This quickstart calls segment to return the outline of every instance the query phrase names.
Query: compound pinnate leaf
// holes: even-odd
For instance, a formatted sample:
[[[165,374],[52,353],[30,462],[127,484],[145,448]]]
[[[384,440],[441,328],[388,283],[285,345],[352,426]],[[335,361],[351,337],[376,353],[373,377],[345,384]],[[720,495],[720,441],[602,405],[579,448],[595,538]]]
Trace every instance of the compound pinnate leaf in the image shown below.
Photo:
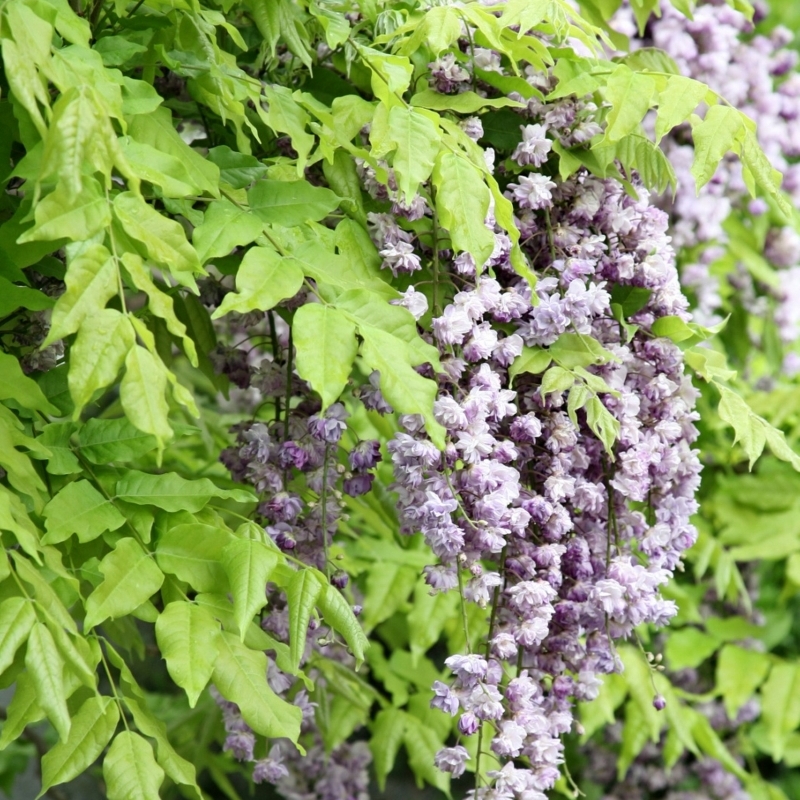
[[[202,263],[214,258],[228,255],[235,247],[247,245],[254,241],[262,232],[264,225],[263,221],[245,209],[239,208],[228,200],[224,199],[211,203],[205,213],[202,224],[193,231],[193,242]]]
[[[723,105],[714,105],[708,109],[702,122],[693,116],[692,133],[694,144],[694,162],[690,171],[695,179],[698,190],[708,182],[714,174],[720,161],[727,152],[735,147],[737,142],[746,132],[741,113],[732,107]]]
[[[131,731],[123,731],[116,736],[103,762],[103,776],[106,783],[108,800],[154,800],[159,797],[159,789],[163,781],[165,773],[155,760],[152,748],[144,738]]]
[[[221,562],[224,548],[230,543],[232,536],[227,530],[199,523],[179,524],[167,530],[159,539],[156,552],[158,563],[161,569],[187,582],[200,592],[226,592],[229,586],[226,574]]]
[[[222,560],[233,595],[235,619],[240,632],[240,639],[244,641],[246,631],[253,618],[266,604],[266,582],[281,558],[278,552],[253,539],[236,538],[223,549]]]
[[[403,742],[406,728],[406,713],[396,708],[388,708],[379,712],[372,727],[372,734],[369,744],[373,757],[374,766],[379,788],[383,791],[386,785],[386,779],[393,768],[397,754]]]
[[[125,523],[125,518],[108,499],[103,496],[88,480],[81,479],[70,483],[59,492],[44,508],[46,534],[43,538],[43,544],[55,544],[66,540],[74,533],[82,543],[91,541],[104,532],[116,530]]]
[[[205,688],[212,675],[218,652],[217,636],[220,630],[219,624],[207,609],[197,604],[181,601],[169,603],[157,620],[155,626],[157,641],[168,670],[175,683],[186,691],[190,707],[194,708],[201,693]]]
[[[129,419],[134,420],[137,427],[144,432],[153,435],[161,445],[172,437],[172,429],[168,421],[169,408],[165,394],[167,386],[167,373],[162,363],[145,348],[136,345],[128,351],[125,361],[126,371],[120,386],[120,399],[124,410]]]
[[[94,763],[110,740],[116,729],[119,719],[119,708],[110,696],[94,696],[87,699],[73,719],[69,735],[66,741],[58,743],[42,757],[42,790],[39,796],[43,794],[52,786],[72,780]]]
[[[322,398],[323,408],[326,408],[338,399],[348,380],[358,349],[355,324],[336,308],[317,304],[309,304],[300,308],[295,314],[293,322],[294,344],[296,348],[296,366],[298,373]]]
[[[239,705],[244,719],[254,731],[270,738],[285,737],[296,743],[299,734],[302,715],[300,708],[288,703],[273,692],[266,681],[267,659],[263,652],[251,650],[239,641],[238,637],[222,631],[219,636],[219,654],[214,668],[213,681],[223,697]]]
[[[336,631],[342,635],[356,659],[357,666],[363,662],[365,650],[369,646],[369,642],[363,630],[350,605],[341,593],[334,586],[326,584],[320,594],[317,603],[325,621]]]
[[[86,616],[84,624],[86,628],[94,627],[108,618],[115,619],[130,613],[148,600],[162,585],[164,576],[151,555],[144,550],[133,538],[120,539],[113,551],[104,557],[98,568],[105,578],[86,600]]]
[[[265,247],[256,247],[247,252],[239,268],[236,279],[237,292],[227,294],[219,308],[212,315],[213,320],[232,311],[245,312],[253,310],[269,310],[282,300],[293,297],[300,289],[303,283],[303,271],[295,259],[282,257],[272,249]]]
[[[36,622],[31,630],[28,640],[25,664],[31,675],[36,691],[38,702],[57,731],[61,740],[66,741],[70,731],[70,717],[67,705],[63,675],[64,671],[64,662],[47,627],[42,623]]]

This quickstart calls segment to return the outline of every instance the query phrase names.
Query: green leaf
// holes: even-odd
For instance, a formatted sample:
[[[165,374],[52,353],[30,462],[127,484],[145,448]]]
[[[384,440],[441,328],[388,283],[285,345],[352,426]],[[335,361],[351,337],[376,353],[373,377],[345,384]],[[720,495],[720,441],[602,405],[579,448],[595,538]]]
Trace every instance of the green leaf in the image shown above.
[[[148,742],[138,734],[126,730],[116,736],[103,762],[103,775],[107,788],[108,800],[153,800],[159,797],[159,789],[163,781],[165,773],[156,762],[152,748]]]
[[[185,511],[193,513],[201,510],[213,496],[238,502],[252,502],[256,498],[247,491],[238,489],[232,490],[221,489],[208,479],[186,480],[175,472],[155,475],[134,470],[128,470],[116,485],[116,496],[123,501],[139,505],[153,505],[170,512]]]
[[[696,668],[715,652],[720,646],[720,641],[715,637],[707,634],[695,628],[688,627],[676,631],[672,631],[665,646],[665,655],[671,669],[675,671],[686,668]]]
[[[157,444],[155,437],[140,431],[125,417],[113,419],[90,418],[79,430],[78,437],[81,454],[94,464],[107,464],[114,461],[123,462],[131,461],[155,449]]]
[[[256,158],[250,155],[235,151],[224,145],[209,149],[207,159],[220,168],[220,180],[236,189],[245,188],[266,174],[268,168]]]
[[[31,310],[41,310],[52,307],[54,303],[53,299],[39,290],[17,285],[4,277],[0,277],[0,317],[6,317],[13,311],[21,307]]]
[[[433,415],[433,405],[437,392],[436,382],[423,377],[412,368],[408,346],[398,338],[379,329],[365,326],[358,326],[363,339],[361,356],[371,370],[378,370],[380,377],[380,388],[383,395],[396,412],[403,414],[420,414],[425,422],[425,428],[435,445],[440,448],[444,447],[444,430],[435,419]]]
[[[311,614],[318,599],[323,590],[324,582],[314,569],[299,569],[292,577],[286,589],[286,593],[289,604],[289,638],[291,662],[294,669],[299,668],[305,649],[309,622]]]
[[[95,179],[86,180],[79,194],[73,197],[65,184],[59,183],[56,189],[36,204],[34,214],[35,226],[18,238],[17,242],[21,244],[36,241],[51,241],[67,239],[71,241],[86,241],[109,225],[112,220],[108,202]]]
[[[406,723],[403,740],[408,756],[409,765],[416,778],[417,787],[421,789],[424,781],[434,786],[444,793],[449,794],[450,775],[442,772],[434,766],[434,757],[437,751],[442,747],[443,743],[432,729],[424,725],[411,715],[406,715]]]
[[[655,80],[647,75],[633,71],[625,65],[619,65],[613,71],[604,89],[604,97],[612,106],[606,119],[606,128],[604,141],[613,142],[618,141],[625,136],[638,130],[641,122],[650,105],[656,86]]]
[[[93,628],[108,618],[114,619],[127,615],[144,603],[160,589],[165,577],[149,553],[145,552],[133,537],[120,540],[113,551],[106,555],[99,564],[99,571],[103,574],[105,579],[92,593],[86,601],[86,617],[84,623],[85,628]]]
[[[199,800],[203,800],[203,796],[196,782],[196,772],[193,765],[177,753],[168,740],[164,723],[160,720],[141,702],[126,696],[124,701],[133,718],[135,724],[141,733],[156,741],[156,760],[170,778],[176,783],[190,788]]]
[[[523,351],[514,361],[509,368],[509,375],[512,380],[518,375],[523,373],[540,374],[550,365],[552,358],[548,351],[541,348],[527,347],[523,347]]]
[[[13,400],[22,407],[58,416],[60,411],[48,401],[41,389],[35,381],[23,373],[18,359],[7,353],[0,353],[0,400]]]
[[[458,599],[454,594],[444,593],[433,595],[429,593],[430,588],[423,579],[419,579],[415,588],[412,608],[407,617],[409,636],[409,646],[412,654],[417,658],[427,652],[438,640],[448,619],[452,618],[456,613]]]
[[[296,367],[299,375],[320,395],[324,409],[337,400],[347,383],[358,348],[355,336],[356,326],[350,319],[334,307],[317,304],[308,304],[298,309],[293,320],[293,339],[296,350]]]
[[[4,673],[13,662],[16,652],[22,643],[27,639],[32,627],[37,620],[31,602],[21,597],[12,597],[0,603],[0,676]]]
[[[430,177],[440,145],[440,132],[432,120],[422,114],[404,106],[395,106],[389,111],[388,124],[388,138],[396,148],[392,163],[400,192],[409,203],[417,193],[420,184]]]
[[[176,221],[168,218],[159,213],[139,196],[131,192],[122,192],[115,197],[113,203],[114,214],[128,235],[141,244],[145,255],[158,264],[169,269],[172,276],[182,284],[196,290],[193,273],[202,271],[198,255],[187,239],[183,227]]]
[[[333,586],[327,583],[322,590],[317,601],[318,606],[326,623],[343,636],[349,648],[355,657],[357,669],[363,663],[365,650],[369,647],[369,642],[363,631],[361,626],[350,605],[341,593]]]
[[[622,781],[630,766],[643,749],[650,737],[648,722],[639,705],[630,699],[625,706],[625,718],[621,749],[617,764],[617,780]]]
[[[226,572],[233,596],[235,620],[240,631],[240,637],[243,642],[247,628],[252,619],[266,604],[266,582],[281,558],[277,551],[270,549],[260,542],[249,539],[236,538],[223,548],[222,562]]]
[[[442,150],[437,159],[433,179],[436,189],[436,211],[441,222],[449,232],[456,251],[470,253],[479,269],[486,261],[494,249],[494,235],[484,224],[490,202],[490,191],[484,182],[478,169],[463,156]]]
[[[228,255],[234,248],[250,244],[260,235],[263,229],[263,221],[246,210],[236,206],[224,198],[209,205],[204,215],[202,225],[194,229],[193,242],[202,263],[215,258]]]
[[[158,564],[164,572],[176,575],[180,579],[189,583],[199,592],[224,592],[228,590],[228,580],[221,562],[224,548],[230,543],[232,536],[227,530],[199,523],[180,524],[168,529],[158,540],[156,554]]]
[[[735,148],[737,142],[744,134],[746,130],[739,111],[727,105],[714,105],[708,109],[702,122],[693,117],[692,130],[695,151],[694,162],[691,169],[698,190],[708,182],[714,174],[720,161],[727,152]]]
[[[387,777],[393,769],[396,757],[405,735],[407,713],[395,708],[388,708],[379,712],[376,717],[371,729],[372,735],[369,742],[369,746],[373,756],[373,764],[379,788],[382,792],[385,791]]]
[[[265,179],[257,182],[248,192],[248,198],[251,210],[255,215],[265,222],[289,227],[301,225],[306,222],[320,221],[339,207],[340,198],[327,188],[313,186],[306,181],[296,181],[286,182]]]
[[[162,152],[151,146],[134,140],[127,136],[120,139],[120,147],[130,167],[138,176],[142,180],[159,187],[162,195],[167,198],[181,198],[193,195],[196,190],[186,167],[180,160],[171,154]]]
[[[708,87],[700,82],[677,74],[669,77],[665,88],[659,92],[657,102],[658,108],[655,132],[657,143],[674,127],[686,121],[699,104],[705,100],[708,93]]]
[[[739,709],[752,697],[766,677],[770,667],[770,657],[764,653],[746,649],[733,644],[726,644],[720,651],[717,661],[716,674],[716,691],[722,695],[728,717],[732,720],[736,719]]]
[[[564,333],[547,349],[547,354],[564,369],[573,369],[580,367],[596,366],[612,362],[619,362],[618,358],[610,351],[603,347],[598,341],[591,337],[583,334]]]
[[[42,757],[42,790],[39,796],[45,793],[49,787],[70,781],[89,768],[101,754],[115,732],[119,719],[118,707],[111,697],[101,696],[94,696],[87,699],[73,719],[69,735],[66,741],[58,743]]]
[[[264,84],[263,89],[269,105],[269,109],[266,116],[266,122],[277,133],[285,133],[290,136],[293,147],[298,154],[297,163],[297,176],[302,176],[310,152],[315,142],[315,138],[304,129],[310,120],[304,109],[298,104],[289,88],[273,84]],[[288,44],[287,34],[291,33],[293,29],[291,20],[289,26],[281,25],[281,32]],[[303,53],[308,57],[305,47],[299,46],[296,53]],[[288,5],[282,2],[281,6]]]
[[[145,268],[141,258],[137,255],[132,253],[125,253],[122,258],[123,263],[137,289],[144,292],[148,298],[148,308],[151,313],[164,320],[168,331],[174,336],[182,340],[184,349],[191,364],[196,367],[199,365],[194,341],[187,334],[186,327],[175,315],[172,297],[157,287],[152,278],[149,270]]]
[[[67,740],[71,727],[63,678],[64,662],[47,627],[42,623],[36,622],[32,627],[28,640],[25,664],[30,673],[36,690],[38,702],[57,731],[62,742]]]
[[[302,714],[300,708],[291,704],[274,694],[266,681],[267,661],[264,653],[251,650],[241,643],[236,636],[223,632],[219,636],[220,648],[213,675],[214,684],[226,699],[239,705],[244,720],[255,732],[270,738],[286,737],[295,743],[298,739]]]
[[[370,631],[376,626],[390,617],[402,606],[406,603],[417,579],[417,571],[412,567],[385,561],[378,561],[370,568],[367,578],[362,614],[360,618],[366,631]]]
[[[734,391],[724,386],[717,384],[721,396],[718,408],[720,418],[734,429],[734,443],[739,442],[748,458],[751,467],[761,454],[766,442],[765,426],[762,422],[752,411],[745,401]]]
[[[116,507],[86,480],[81,479],[70,483],[61,490],[44,508],[46,535],[42,540],[43,544],[55,544],[65,541],[74,533],[82,544],[91,541],[106,531],[115,531],[125,523],[125,518]]]
[[[44,712],[39,705],[36,698],[36,691],[32,678],[28,672],[22,672],[17,679],[13,696],[7,708],[7,715],[0,734],[0,751],[4,750],[13,742],[17,741],[27,725],[40,721],[45,717]]]
[[[49,423],[43,429],[38,441],[50,451],[51,455],[48,459],[47,472],[52,475],[69,475],[81,471],[81,465],[72,451],[70,444],[70,439],[77,426],[73,422]]]
[[[194,708],[198,699],[211,677],[219,649],[218,642],[219,624],[207,609],[194,603],[180,601],[169,603],[157,619],[155,628],[158,645],[170,675],[177,685],[186,691],[190,707]]]
[[[762,718],[768,732],[768,740],[771,746],[771,754],[776,762],[782,759],[787,737],[800,725],[800,666],[790,662],[774,663],[768,678],[761,691],[762,709]]]
[[[134,345],[135,339],[133,328],[126,315],[112,309],[104,309],[89,316],[83,321],[76,341],[72,348],[68,381],[71,396],[75,405],[74,419],[77,419],[81,410],[92,398],[95,392],[114,382],[128,353]]]
[[[153,435],[160,445],[172,437],[172,429],[168,421],[169,408],[165,395],[167,384],[167,375],[162,363],[145,348],[135,344],[128,352],[125,360],[126,370],[120,386],[120,398],[122,406],[129,419],[134,420],[137,427],[145,433]]]
[[[505,107],[518,108],[525,108],[524,104],[506,97],[491,98],[483,97],[473,91],[468,91],[452,95],[444,95],[429,88],[413,95],[410,100],[410,105],[438,111],[450,110],[462,114],[474,114],[484,108],[496,109]]]

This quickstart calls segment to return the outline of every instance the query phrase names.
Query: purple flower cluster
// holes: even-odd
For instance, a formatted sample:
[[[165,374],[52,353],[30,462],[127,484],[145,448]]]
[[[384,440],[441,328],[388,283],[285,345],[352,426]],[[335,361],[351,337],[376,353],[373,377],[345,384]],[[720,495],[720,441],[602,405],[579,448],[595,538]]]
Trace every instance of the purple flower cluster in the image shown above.
[[[459,589],[464,600],[492,610],[487,642],[467,642],[469,652],[446,659],[454,680],[435,684],[433,706],[457,717],[461,736],[491,731],[490,748],[503,764],[473,796],[544,800],[557,779],[563,758],[561,737],[573,727],[573,702],[595,698],[602,675],[622,669],[612,644],[643,623],[665,625],[677,610],[659,591],[697,536],[689,518],[695,513],[700,464],[693,448],[696,392],[684,370],[681,351],[670,341],[651,334],[652,323],[666,314],[688,319],[687,302],[681,292],[665,213],[652,205],[645,189],[633,200],[619,184],[580,173],[560,182],[548,162],[553,140],[572,145],[597,131],[592,105],[569,97],[548,105],[534,98],[520,114],[522,141],[495,171],[514,207],[527,255],[540,278],[535,297],[510,266],[510,242],[490,213],[484,224],[495,234],[495,250],[486,264],[477,265],[468,253],[455,254],[449,264],[460,290],[431,323],[443,366],[433,413],[448,434],[443,453],[428,439],[419,416],[400,417],[402,430],[388,443],[404,532],[421,531],[438,561],[425,569],[432,593]],[[547,387],[547,375],[519,374],[512,383],[508,370],[526,346],[547,349],[565,337],[602,344],[602,362],[568,367],[569,386]],[[571,407],[572,387],[585,387],[618,431],[612,452],[603,446],[589,412]],[[611,293],[616,289],[642,289],[643,305],[629,320],[636,328],[622,326],[611,311]],[[467,768],[467,750],[459,743],[438,753],[436,765],[458,777]],[[434,87],[446,92],[462,81],[457,68],[442,59],[433,71]],[[388,220],[373,219],[373,235],[380,249],[383,236],[396,236]],[[480,139],[479,121],[465,120],[461,128]],[[547,77],[529,74],[530,83],[547,91]],[[486,151],[490,169],[496,154]],[[381,192],[364,181],[375,197]]]

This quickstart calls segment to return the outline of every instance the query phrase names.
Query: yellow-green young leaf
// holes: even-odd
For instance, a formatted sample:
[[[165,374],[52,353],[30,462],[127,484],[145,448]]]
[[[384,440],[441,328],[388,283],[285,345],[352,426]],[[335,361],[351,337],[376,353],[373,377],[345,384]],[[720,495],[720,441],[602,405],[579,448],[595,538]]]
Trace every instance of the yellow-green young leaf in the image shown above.
[[[257,182],[247,193],[252,212],[265,222],[290,227],[301,225],[307,222],[322,220],[339,206],[340,198],[329,189],[314,186],[303,180],[286,182],[266,179]]]
[[[152,748],[146,740],[137,734],[126,730],[116,736],[103,762],[103,775],[107,788],[107,800],[156,800],[159,796],[159,790],[165,774],[155,760]]]
[[[698,191],[709,181],[716,171],[718,164],[728,151],[733,150],[738,151],[741,138],[746,132],[742,114],[731,106],[715,105],[708,109],[703,120],[692,118],[692,132],[695,154],[691,170]]]
[[[0,400],[13,399],[21,406],[25,408],[38,410],[48,414],[59,416],[58,409],[48,401],[38,384],[32,379],[23,373],[19,360],[10,354],[0,352]]]
[[[480,171],[463,156],[451,152],[441,151],[437,159],[433,174],[433,180],[436,191],[436,210],[440,221],[449,232],[455,251],[470,253],[480,268],[491,255],[494,247],[494,235],[484,224],[490,202],[490,191],[484,182]]]
[[[326,584],[320,594],[317,603],[325,621],[332,628],[343,636],[349,648],[355,657],[357,668],[363,662],[365,650],[369,647],[369,642],[353,612],[352,608],[342,594],[332,585]]]
[[[106,531],[114,531],[125,523],[125,518],[116,507],[86,480],[79,480],[69,483],[45,506],[44,511],[46,533],[42,540],[42,544],[55,544],[66,541],[74,532],[82,543],[91,541]]]
[[[238,637],[222,631],[219,636],[219,654],[214,667],[213,682],[224,698],[239,705],[245,722],[256,732],[270,738],[286,737],[297,743],[302,715],[300,708],[275,695],[266,680],[267,660],[263,652],[251,650],[239,641]]]
[[[81,636],[77,636],[74,641],[61,625],[52,620],[48,619],[46,623],[53,637],[59,651],[69,668],[86,687],[94,691],[97,684],[97,678],[96,669],[100,659],[99,653],[93,650],[86,639]]]
[[[159,538],[156,554],[159,565],[163,571],[172,574],[192,585],[198,592],[227,592],[229,587],[227,577],[221,562],[223,550],[233,537],[227,530],[197,523],[190,523],[175,526],[169,529]]]
[[[282,300],[293,297],[301,288],[303,281],[303,273],[298,263],[292,258],[284,258],[272,249],[265,247],[256,247],[248,251],[243,259],[236,277],[237,293],[228,293],[219,308],[211,315],[213,320],[232,311],[243,313],[253,310],[269,310]]]
[[[170,675],[177,685],[186,691],[190,707],[194,708],[200,695],[211,678],[218,651],[219,624],[206,608],[193,603],[178,601],[168,604],[157,620],[155,627],[158,644]]]
[[[528,347],[524,347],[522,353],[514,360],[509,369],[509,375],[512,380],[518,375],[524,373],[539,374],[549,367],[552,359],[547,350],[540,348]]]
[[[501,108],[505,107],[524,108],[524,104],[506,97],[492,98],[483,97],[477,93],[469,91],[451,95],[444,95],[429,88],[413,95],[410,101],[411,105],[438,111],[449,110],[465,114],[473,114],[484,108]]]
[[[0,751],[4,750],[13,742],[17,741],[26,726],[42,720],[45,715],[36,698],[36,691],[32,678],[28,672],[22,672],[17,679],[13,696],[7,708],[7,715],[0,734]]]
[[[87,699],[73,719],[69,735],[66,741],[58,743],[42,757],[42,788],[39,798],[52,786],[70,781],[91,766],[100,755],[115,732],[119,719],[118,706],[110,696],[94,696]]]
[[[355,324],[336,308],[319,304],[307,304],[296,311],[292,324],[294,345],[296,349],[296,366],[298,373],[322,398],[323,410],[337,400],[347,383],[358,348]]]
[[[77,634],[77,625],[59,597],[38,569],[31,565],[30,561],[18,551],[11,551],[11,555],[20,577],[33,588],[35,598],[39,607],[45,609],[51,618],[71,633]]]
[[[360,618],[365,631],[369,631],[393,615],[407,600],[416,583],[417,571],[414,567],[386,561],[376,561],[369,570],[364,598],[363,612]]]
[[[81,248],[70,260],[65,278],[66,290],[58,300],[53,310],[51,328],[43,346],[47,345],[77,331],[85,317],[95,314],[105,307],[108,300],[118,292],[119,288],[117,271],[109,250],[100,244],[91,243]]]
[[[146,473],[136,470],[128,470],[118,482],[116,488],[117,498],[136,505],[153,505],[170,512],[185,511],[193,513],[201,510],[213,496],[237,502],[255,502],[256,497],[248,491],[239,489],[229,490],[221,489],[208,479],[186,480],[176,473],[154,474]]]
[[[657,141],[676,126],[686,121],[694,111],[697,106],[706,99],[708,92],[708,86],[698,81],[678,75],[673,75],[668,78],[665,88],[659,92],[657,101],[658,107],[655,132]]]
[[[748,458],[750,467],[751,468],[762,452],[766,442],[765,426],[759,417],[755,415],[746,402],[734,391],[722,385],[717,385],[721,395],[718,407],[720,418],[734,429],[734,443],[739,442]]]
[[[333,161],[323,160],[322,165],[324,176],[329,187],[341,198],[341,206],[347,213],[361,223],[366,225],[366,217],[363,204],[362,187],[355,163],[350,154],[343,149],[339,148],[334,151]],[[335,232],[339,233],[339,225]]]
[[[195,768],[192,764],[178,754],[169,741],[164,723],[156,717],[141,700],[135,700],[128,695],[124,700],[126,707],[130,713],[136,726],[140,732],[156,741],[156,760],[166,773],[175,783],[188,787],[199,800],[204,800],[204,796],[197,785]]]
[[[48,473],[52,475],[70,475],[81,471],[82,467],[72,451],[70,443],[71,437],[78,427],[75,423],[70,421],[47,424],[43,429],[38,441],[51,452],[46,468]]]
[[[21,597],[12,597],[0,604],[0,676],[10,666],[19,647],[28,637],[36,618],[31,602]]]
[[[430,649],[438,640],[447,621],[456,613],[457,599],[454,593],[442,593],[435,595],[430,595],[429,588],[421,577],[415,586],[412,610],[408,614],[409,646],[415,661]]]
[[[767,735],[774,761],[780,761],[783,756],[787,738],[800,724],[800,667],[791,662],[781,662],[773,665],[768,678],[761,691],[762,719],[767,729]]]
[[[289,603],[289,631],[291,660],[293,669],[298,669],[305,650],[309,622],[311,614],[323,588],[324,580],[312,569],[305,568],[297,571],[292,577],[286,589],[287,598]]]
[[[81,410],[92,398],[95,392],[106,387],[115,380],[128,353],[134,345],[135,339],[133,329],[127,316],[113,309],[103,309],[95,314],[86,317],[82,324],[76,341],[72,348],[68,384],[75,407],[74,418],[78,418]]]
[[[617,778],[620,782],[627,773],[629,767],[642,750],[650,737],[648,723],[640,705],[630,699],[625,706],[625,719],[621,749],[617,764]]]
[[[203,272],[196,252],[187,239],[183,227],[176,221],[163,216],[139,196],[131,192],[125,192],[116,196],[113,203],[114,215],[129,236],[141,244],[148,257],[158,264],[169,269],[173,277],[182,284],[196,291],[193,273]]]
[[[176,337],[182,339],[185,352],[192,365],[196,367],[198,362],[194,341],[187,334],[186,327],[175,315],[172,297],[161,291],[154,283],[149,271],[144,265],[140,256],[132,253],[124,253],[122,261],[137,289],[146,293],[148,297],[148,307],[151,312],[165,321],[168,330]]]
[[[70,731],[70,718],[66,702],[66,696],[63,677],[64,662],[47,627],[42,623],[37,622],[33,625],[28,640],[25,662],[27,668],[31,675],[37,694],[37,700],[58,733],[61,740],[66,741]]]
[[[33,498],[35,512],[41,512],[44,503],[42,497],[46,490],[44,483],[34,468],[29,457],[15,448],[21,446],[37,449],[43,457],[47,454],[35,440],[26,436],[19,430],[21,426],[15,415],[5,406],[0,403],[0,464],[7,472],[9,482],[14,489]],[[0,513],[8,522],[11,513],[11,522],[6,528],[15,532],[21,545],[38,561],[38,555],[32,555],[37,551],[38,537],[33,526],[25,522],[26,515],[24,511],[16,513],[20,506],[24,509],[20,498],[15,493],[0,490]]]
[[[255,540],[236,538],[223,549],[222,560],[230,585],[233,597],[235,619],[240,632],[241,641],[244,641],[246,631],[253,618],[266,604],[266,594],[265,587],[270,575],[281,558],[278,552]]]
[[[369,746],[373,756],[373,763],[378,784],[381,791],[385,790],[387,776],[393,769],[396,757],[404,738],[406,727],[406,713],[396,708],[386,708],[379,712],[376,717],[371,729],[372,735],[369,742]]]
[[[224,197],[222,200],[210,203],[203,217],[203,224],[193,230],[193,242],[202,263],[214,258],[228,255],[236,247],[247,245],[254,241],[263,231],[263,221],[246,210],[236,206]]]
[[[290,89],[283,86],[266,84],[263,89],[269,105],[265,118],[266,123],[271,127],[276,134],[284,133],[289,135],[293,147],[298,154],[297,165],[297,176],[302,176],[310,152],[316,139],[304,129],[310,120],[307,113],[295,100]],[[282,33],[290,31],[290,27],[282,28]],[[289,26],[293,25],[290,19]]]
[[[160,444],[172,437],[172,429],[168,421],[169,408],[165,395],[167,384],[166,368],[146,348],[136,345],[129,350],[125,360],[126,370],[120,386],[120,397],[123,409],[130,420],[142,431],[154,435]]]
[[[36,241],[52,241],[59,240],[86,241],[110,224],[111,216],[108,202],[96,180],[85,179],[80,193],[72,197],[63,184],[59,184],[55,189],[36,205],[34,213],[35,226],[26,232],[16,241],[20,244]]]
[[[91,594],[86,602],[85,628],[92,628],[109,618],[114,619],[127,615],[144,603],[161,587],[164,577],[151,555],[143,550],[133,537],[119,540],[114,550],[105,556],[99,564],[99,570],[104,576],[104,580]]]
[[[613,446],[620,434],[620,424],[598,397],[593,396],[586,403],[585,408],[587,423],[591,430],[603,444],[606,451],[613,461]]]
[[[129,136],[119,138],[121,150],[130,166],[142,180],[160,187],[163,196],[169,198],[182,198],[193,194],[195,190],[185,165],[171,154],[162,152],[151,146],[134,140]],[[105,37],[99,42],[107,42],[110,37]]]
[[[435,419],[433,415],[433,404],[437,390],[435,382],[420,375],[413,369],[408,346],[396,337],[375,328],[361,326],[359,330],[364,339],[362,346],[362,357],[370,369],[379,371],[380,377],[380,390],[387,401],[398,413],[409,414],[419,414],[424,418],[426,431],[438,448],[444,448],[444,430]]]
[[[770,658],[767,654],[746,649],[733,644],[726,644],[719,653],[716,670],[716,691],[722,695],[728,717],[734,719],[745,702],[752,697],[767,675],[770,665]]]
[[[755,195],[756,184],[773,197],[780,208],[789,220],[793,217],[793,208],[787,199],[781,191],[782,173],[773,167],[759,143],[754,131],[746,129],[742,142],[741,157],[744,168],[744,173],[750,194]]]
[[[405,106],[395,106],[389,111],[388,130],[389,138],[397,148],[392,163],[400,192],[410,202],[416,194],[420,184],[430,177],[440,145],[441,134],[436,124],[426,116]]]
[[[407,713],[403,742],[408,755],[408,763],[415,776],[418,788],[422,788],[425,782],[429,783],[449,796],[450,775],[439,770],[434,765],[434,755],[445,744],[432,728],[422,724],[418,719]]]
[[[645,725],[650,739],[654,742],[658,741],[659,733],[664,722],[664,716],[653,707],[653,696],[652,685],[650,681],[650,668],[640,651],[632,647],[626,645],[619,648],[619,653],[624,665],[624,673],[633,702],[638,706],[641,716],[641,724]]]
[[[613,71],[604,89],[604,97],[612,106],[606,119],[605,141],[614,142],[637,130],[650,105],[656,86],[655,80],[651,77],[634,71],[624,65],[619,65]]]
[[[3,37],[2,42],[2,53],[5,73],[8,77],[9,86],[15,97],[28,113],[39,134],[43,139],[47,134],[47,125],[42,116],[40,105],[49,110],[50,100],[46,82],[39,73],[29,54],[10,37]]]
[[[399,54],[406,56],[413,54],[423,43],[427,43],[433,58],[437,56],[460,38],[462,29],[462,23],[457,9],[453,7],[434,7],[428,9],[420,22],[409,23],[403,30],[407,28],[413,31],[412,35],[406,40],[398,50]]]

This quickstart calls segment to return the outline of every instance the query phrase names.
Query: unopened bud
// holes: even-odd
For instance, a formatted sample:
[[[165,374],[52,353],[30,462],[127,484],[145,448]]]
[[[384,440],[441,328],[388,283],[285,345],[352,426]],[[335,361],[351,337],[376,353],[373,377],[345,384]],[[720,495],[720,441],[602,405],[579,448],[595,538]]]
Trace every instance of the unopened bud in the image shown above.
[[[666,706],[666,701],[663,696],[659,694],[654,697],[653,702],[653,707],[658,711],[663,710]]]

